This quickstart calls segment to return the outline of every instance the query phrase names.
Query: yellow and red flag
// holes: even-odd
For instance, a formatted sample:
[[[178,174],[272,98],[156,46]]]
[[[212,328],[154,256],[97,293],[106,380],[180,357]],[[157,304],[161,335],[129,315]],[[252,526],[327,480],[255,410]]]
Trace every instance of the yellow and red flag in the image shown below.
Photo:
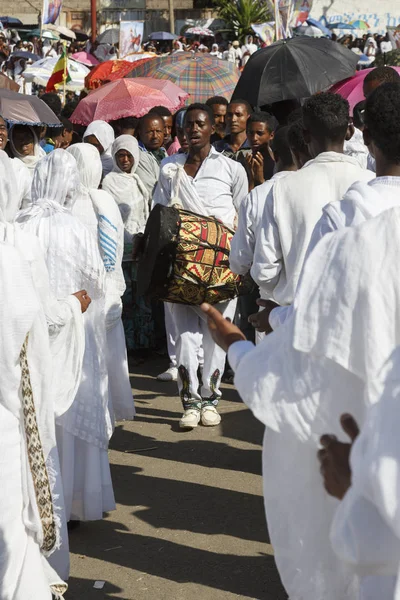
[[[66,53],[64,49],[60,57],[55,66],[52,74],[47,84],[46,88],[46,92],[54,92],[58,87],[63,85],[64,83],[68,83],[71,79],[68,70],[67,57]]]

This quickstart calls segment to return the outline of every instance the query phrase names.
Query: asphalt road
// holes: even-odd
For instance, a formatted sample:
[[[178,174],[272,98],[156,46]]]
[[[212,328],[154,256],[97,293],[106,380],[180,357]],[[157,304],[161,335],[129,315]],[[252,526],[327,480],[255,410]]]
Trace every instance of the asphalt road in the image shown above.
[[[167,366],[164,360],[157,358],[132,369],[132,382],[138,414],[134,422],[119,423],[111,441],[110,458],[117,508],[100,522],[86,523],[70,534],[71,558],[71,575],[66,600],[101,600],[117,598],[127,600],[226,600],[237,598],[264,600],[286,600],[275,565],[266,527],[262,496],[261,455],[262,427],[245,407],[232,386],[224,386],[224,398],[220,404],[222,424],[215,428],[200,427],[191,431],[181,431],[178,426],[181,409],[180,401],[176,395],[176,383],[160,383],[153,377]],[[96,581],[106,582],[101,590],[93,587]]]

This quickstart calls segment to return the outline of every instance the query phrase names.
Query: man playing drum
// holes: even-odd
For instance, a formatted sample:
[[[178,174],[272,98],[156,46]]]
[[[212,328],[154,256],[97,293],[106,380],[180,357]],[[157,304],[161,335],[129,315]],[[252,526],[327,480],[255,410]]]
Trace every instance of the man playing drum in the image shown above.
[[[178,204],[184,209],[205,216],[213,216],[232,228],[240,204],[248,192],[247,176],[243,167],[238,163],[217,152],[210,144],[210,138],[214,131],[214,118],[211,108],[202,104],[193,104],[187,108],[184,125],[185,131],[189,146],[188,154],[176,154],[162,161],[159,181],[153,197],[153,204],[173,205]],[[219,424],[221,419],[216,409],[221,393],[219,387],[225,363],[225,352],[214,343],[201,310],[196,306],[172,304],[172,314],[178,335],[176,349],[178,369],[178,388],[183,403],[184,413],[180,421],[181,428],[194,428],[201,421],[204,426],[214,426]],[[233,320],[237,300],[230,300],[214,305],[224,316]],[[199,350],[202,345],[204,355],[204,362],[201,388],[198,381]]]

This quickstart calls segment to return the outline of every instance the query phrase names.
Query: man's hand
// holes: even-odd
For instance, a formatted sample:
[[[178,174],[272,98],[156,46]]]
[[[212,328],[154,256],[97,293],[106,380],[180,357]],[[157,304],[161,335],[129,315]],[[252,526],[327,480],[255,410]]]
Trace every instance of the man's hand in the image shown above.
[[[247,340],[239,328],[223,317],[221,313],[209,304],[203,303],[200,308],[207,316],[208,326],[215,342],[226,352],[227,352],[231,344],[237,341]]]
[[[73,294],[79,301],[81,305],[81,309],[82,313],[85,313],[91,303],[91,299],[88,294],[86,290],[82,290]]]
[[[343,429],[351,439],[351,443],[343,443],[338,441],[335,435],[324,435],[320,438],[320,442],[323,448],[318,453],[318,458],[321,465],[320,470],[324,480],[324,486],[327,492],[332,496],[341,500],[344,496],[351,485],[351,473],[349,457],[352,446],[359,433],[358,425],[352,416],[348,414],[341,415],[340,423]]]
[[[257,304],[265,309],[249,316],[248,319],[249,323],[258,331],[268,334],[273,331],[271,327],[269,322],[269,318],[271,311],[279,305],[272,301],[268,300],[258,299]]]
[[[252,164],[252,169],[254,181],[255,185],[259,185],[265,182],[264,175],[264,159],[263,155],[258,151],[253,157]]]

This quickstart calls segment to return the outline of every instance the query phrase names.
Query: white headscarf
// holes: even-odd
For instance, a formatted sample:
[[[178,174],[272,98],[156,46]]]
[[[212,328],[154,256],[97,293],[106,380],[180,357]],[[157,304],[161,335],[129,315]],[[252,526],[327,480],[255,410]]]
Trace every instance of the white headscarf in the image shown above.
[[[57,149],[45,157],[36,168],[32,185],[32,203],[29,208],[20,212],[16,219],[22,227],[38,236],[45,253],[50,279],[51,288],[58,297],[63,297],[85,288],[93,300],[103,295],[104,270],[97,244],[97,240],[71,213],[79,189],[79,178],[76,161],[71,155],[63,150]]]
[[[113,167],[113,163],[111,153],[111,147],[115,138],[114,130],[107,122],[100,120],[95,120],[87,128],[84,134],[83,139],[85,142],[85,138],[89,136],[95,136],[105,151],[100,156],[103,169],[103,177],[111,171]]]
[[[119,207],[126,231],[125,241],[130,242],[133,235],[139,232],[143,232],[149,213],[149,197],[146,188],[140,179],[135,173],[139,163],[140,152],[137,140],[133,136],[127,135],[122,135],[116,139],[112,147],[112,153],[114,164],[113,171],[104,179],[102,187],[112,195]],[[119,168],[116,155],[121,150],[125,150],[131,154],[134,160],[134,164],[130,173],[125,173]]]
[[[28,125],[27,127],[31,132],[33,136],[34,142],[34,154],[27,156],[20,154],[16,149],[13,141],[13,137],[14,127],[11,128],[9,135],[10,146],[15,157],[22,161],[26,166],[31,173],[32,177],[37,163],[46,155],[45,151],[40,147],[39,140],[34,129]]]
[[[98,189],[101,181],[102,167],[99,154],[95,147],[88,144],[80,143],[72,146],[66,151],[76,159],[80,180],[79,196],[72,212],[80,219],[83,213],[82,221],[86,222],[85,218],[90,210],[94,218],[94,228],[90,227],[98,240],[100,252],[107,272],[114,271],[117,263],[122,261],[122,254],[118,262],[119,226],[122,225],[119,212],[113,198],[106,192]],[[75,211],[79,204],[79,212]]]
[[[18,211],[21,199],[18,190],[18,184],[15,177],[15,173],[12,167],[12,161],[4,151],[0,149],[0,223],[13,222],[15,216]]]

